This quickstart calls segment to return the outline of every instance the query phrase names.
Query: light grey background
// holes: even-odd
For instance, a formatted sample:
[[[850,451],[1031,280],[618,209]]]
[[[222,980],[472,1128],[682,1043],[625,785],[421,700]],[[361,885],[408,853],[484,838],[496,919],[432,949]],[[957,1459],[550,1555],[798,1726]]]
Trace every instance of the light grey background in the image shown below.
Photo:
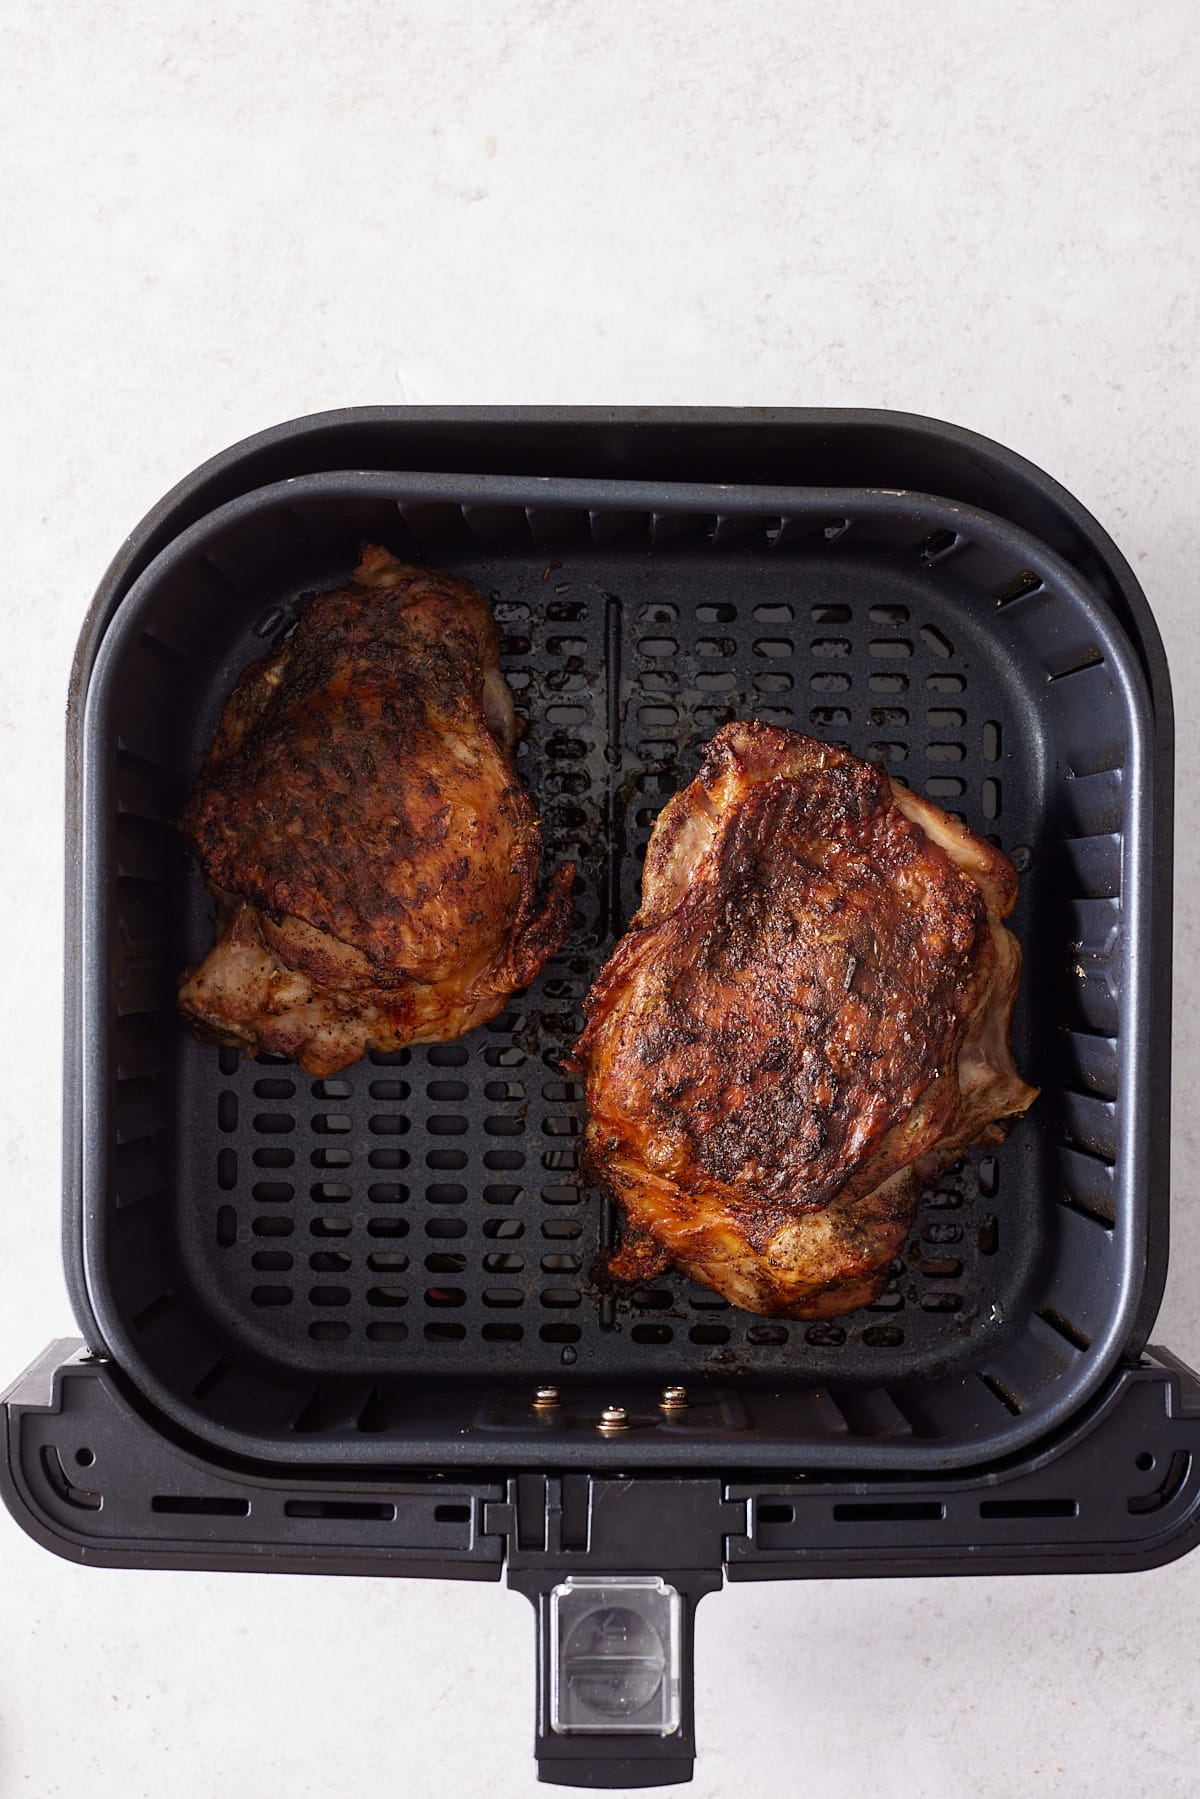
[[[179,475],[241,435],[308,410],[362,402],[675,402],[886,406],[939,415],[1002,439],[1062,479],[1114,533],[1144,582],[1171,654],[1179,723],[1174,1252],[1158,1336],[1199,1362],[1197,875],[1200,678],[1196,617],[1200,240],[1197,15],[1189,0],[722,5],[710,0],[497,4],[152,0],[0,0],[0,521],[4,649],[0,664],[0,843],[4,844],[0,1385],[70,1323],[58,1253],[62,713],[69,658],[88,597],[121,536]],[[81,1571],[50,1558],[0,1515],[0,1794],[107,1798],[530,1794],[532,1623],[526,1601],[495,1587]],[[696,1798],[793,1793],[1195,1795],[1200,1556],[1141,1577],[798,1584],[730,1589],[698,1614]]]

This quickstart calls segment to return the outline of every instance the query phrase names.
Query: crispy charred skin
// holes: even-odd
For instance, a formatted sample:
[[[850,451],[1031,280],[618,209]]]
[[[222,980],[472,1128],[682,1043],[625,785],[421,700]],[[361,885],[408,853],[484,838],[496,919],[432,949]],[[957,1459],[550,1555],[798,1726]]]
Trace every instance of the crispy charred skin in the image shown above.
[[[754,724],[733,724],[715,737],[696,780],[663,809],[647,852],[641,908],[592,989],[572,1065],[585,1073],[589,1114],[584,1158],[589,1176],[622,1206],[628,1223],[613,1274],[641,1280],[672,1263],[748,1310],[811,1318],[841,1314],[877,1298],[909,1229],[920,1183],[1035,1097],[1012,1066],[1007,1039],[1021,957],[1002,920],[1016,899],[1015,871],[1002,855],[868,764],[805,736]]]
[[[218,941],[205,961],[182,978],[179,1007],[202,1034],[246,1050],[282,1051],[315,1075],[331,1074],[371,1049],[453,1038],[493,1017],[559,946],[570,923],[572,867],[561,868],[539,905],[540,826],[510,757],[515,733],[511,696],[499,672],[496,628],[482,595],[451,577],[400,564],[384,550],[367,548],[350,587],[314,598],[287,643],[243,672],[226,705],[207,761],[181,821],[200,858],[218,909]]]

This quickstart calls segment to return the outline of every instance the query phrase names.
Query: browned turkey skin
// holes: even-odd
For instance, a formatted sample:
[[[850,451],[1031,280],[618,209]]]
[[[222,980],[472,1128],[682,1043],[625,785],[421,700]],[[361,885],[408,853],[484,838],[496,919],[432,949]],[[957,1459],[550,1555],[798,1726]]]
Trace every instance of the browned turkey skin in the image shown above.
[[[227,702],[211,749],[181,822],[199,857],[217,908],[217,942],[204,961],[181,978],[179,1009],[204,1037],[245,1050],[284,1053],[312,1075],[328,1076],[376,1048],[452,1039],[493,1018],[559,946],[571,922],[573,867],[559,869],[539,906],[540,826],[512,762],[515,722],[511,696],[499,669],[497,632],[487,604],[476,590],[445,575],[404,565],[380,548],[366,547],[351,586],[312,599],[288,642],[244,671]]]
[[[1037,1095],[1016,1073],[1008,1043],[1020,967],[1020,947],[1002,922],[1016,900],[1016,874],[1005,856],[876,767],[805,735],[737,722],[715,736],[695,781],[667,804],[656,824],[645,860],[641,908],[592,988],[572,1066],[585,1075],[589,1112],[584,1161],[590,1179],[621,1205],[627,1225],[611,1271],[619,1278],[648,1279],[670,1263],[748,1311],[814,1319],[845,1314],[878,1298],[910,1228],[920,1188],[972,1143],[999,1140],[999,1121],[1024,1111]]]

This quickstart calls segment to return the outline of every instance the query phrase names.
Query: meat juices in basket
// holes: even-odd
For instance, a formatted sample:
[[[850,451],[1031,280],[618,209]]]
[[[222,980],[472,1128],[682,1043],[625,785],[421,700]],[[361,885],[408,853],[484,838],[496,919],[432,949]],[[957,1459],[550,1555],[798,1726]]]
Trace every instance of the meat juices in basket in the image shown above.
[[[1016,873],[1005,857],[932,804],[846,752],[768,725],[732,723],[716,734],[697,778],[663,808],[646,854],[641,909],[594,984],[570,1066],[587,1077],[586,1171],[625,1211],[626,1233],[612,1273],[640,1281],[672,1264],[748,1311],[824,1319],[875,1301],[910,1227],[920,1190],[972,1144],[999,1140],[999,1121],[1024,1111],[1037,1094],[1016,1073],[1008,1043],[1021,951],[1002,921],[1016,901]],[[496,1016],[560,945],[570,922],[572,867],[560,868],[539,911],[540,828],[510,760],[515,724],[489,611],[473,588],[366,548],[352,586],[314,599],[287,644],[242,673],[184,816],[218,909],[218,943],[180,985],[179,1007],[202,1034],[244,1050],[290,1054],[309,1074],[330,1075],[372,1049],[452,1039]]]

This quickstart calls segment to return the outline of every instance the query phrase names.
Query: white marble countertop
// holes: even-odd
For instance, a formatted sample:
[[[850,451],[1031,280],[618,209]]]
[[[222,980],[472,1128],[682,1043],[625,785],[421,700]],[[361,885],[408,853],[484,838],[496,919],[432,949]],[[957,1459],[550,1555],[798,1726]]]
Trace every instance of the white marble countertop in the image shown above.
[[[1178,719],[1174,1246],[1157,1337],[1199,1364],[1200,963],[1196,962],[1200,659],[1195,657],[1200,417],[1198,38],[1189,0],[862,4],[487,3],[83,0],[52,7],[15,0],[0,22],[0,522],[8,623],[0,679],[2,841],[9,846],[2,961],[5,1215],[0,1384],[70,1324],[58,1247],[62,715],[69,658],[88,597],[121,536],[179,475],[244,433],[306,411],[361,402],[592,402],[867,405],[931,413],[997,437],[1054,473],[1110,528],[1143,580],[1171,655]],[[0,1794],[110,1798],[529,1794],[533,1627],[526,1600],[490,1586],[87,1572],[52,1559],[0,1515]],[[1200,1557],[1143,1577],[789,1584],[730,1589],[698,1614],[696,1798],[881,1790],[906,1795],[1192,1796],[1199,1788]]]

